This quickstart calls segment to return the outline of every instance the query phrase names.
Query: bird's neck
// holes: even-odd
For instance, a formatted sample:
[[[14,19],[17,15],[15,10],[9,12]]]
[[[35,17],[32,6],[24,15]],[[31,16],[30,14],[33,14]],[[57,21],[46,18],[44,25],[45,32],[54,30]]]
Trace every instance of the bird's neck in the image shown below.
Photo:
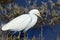
[[[39,18],[37,16],[33,14],[29,14],[32,18],[37,19]]]

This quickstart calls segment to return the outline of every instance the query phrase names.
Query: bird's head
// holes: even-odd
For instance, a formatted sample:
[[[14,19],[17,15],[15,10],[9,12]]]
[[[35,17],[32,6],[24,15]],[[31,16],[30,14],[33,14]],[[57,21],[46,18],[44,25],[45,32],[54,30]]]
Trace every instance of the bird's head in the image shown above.
[[[35,15],[41,18],[41,16],[39,10],[35,9],[32,10],[28,12],[30,13],[28,14]]]

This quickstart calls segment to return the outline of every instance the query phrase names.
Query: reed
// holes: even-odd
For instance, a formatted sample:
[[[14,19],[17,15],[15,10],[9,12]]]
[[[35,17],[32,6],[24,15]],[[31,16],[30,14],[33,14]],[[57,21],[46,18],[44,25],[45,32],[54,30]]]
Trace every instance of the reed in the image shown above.
[[[13,3],[8,3],[8,5],[6,5],[3,7],[2,4],[0,3],[0,9],[1,11],[0,11],[0,21],[1,21],[1,23],[7,23],[7,22],[4,22],[8,20],[9,21],[22,14],[28,13],[29,10],[31,10],[31,9],[35,9],[35,8],[37,9],[40,10],[40,12],[42,17],[42,19],[39,19],[37,23],[35,26],[42,25],[42,26],[39,26],[39,27],[35,27],[38,28],[39,32],[41,33],[39,34],[39,37],[36,38],[35,35],[32,38],[31,40],[35,40],[38,39],[38,40],[44,40],[44,36],[43,36],[43,26],[45,26],[46,24],[50,24],[51,26],[54,26],[55,24],[59,24],[60,23],[60,15],[59,15],[60,12],[59,12],[59,10],[55,9],[56,6],[59,4],[53,3],[52,0],[49,0],[49,2],[52,4],[50,6],[51,6],[51,9],[46,8],[48,7],[48,4],[46,2],[42,2],[42,5],[39,8],[36,3],[37,3],[37,0],[34,1],[33,5],[30,5],[31,4],[31,1],[30,0],[26,0],[26,3],[27,5],[26,5],[26,8],[19,6],[18,4],[13,2]],[[13,37],[8,37],[8,33],[7,32],[5,36],[6,36],[5,40],[17,40],[17,37],[16,36],[13,36]],[[28,36],[28,32],[26,37],[26,34],[24,35],[24,38],[22,38],[20,40],[23,39],[23,40],[30,40]],[[4,40],[2,39],[4,35],[2,34],[4,32],[0,31],[0,40]],[[8,10],[9,12],[6,11]],[[13,5],[13,8],[12,5]],[[60,7],[60,6],[57,6]],[[28,7],[27,7],[28,6]],[[13,11],[12,11],[13,10]],[[59,13],[58,12],[59,12]],[[41,31],[41,32],[40,32]],[[2,35],[3,35],[3,36]]]

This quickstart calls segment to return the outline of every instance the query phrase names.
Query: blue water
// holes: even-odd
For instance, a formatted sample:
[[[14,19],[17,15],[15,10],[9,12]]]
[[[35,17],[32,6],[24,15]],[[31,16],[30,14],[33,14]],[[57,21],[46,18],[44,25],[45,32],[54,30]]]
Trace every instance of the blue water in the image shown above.
[[[44,40],[56,40],[56,39],[58,33],[60,36],[60,25],[58,24],[56,24],[53,29],[52,27],[51,29],[50,25],[48,25],[44,26],[43,31]],[[35,28],[33,32],[31,28],[28,32],[28,37],[31,38],[33,37],[31,36],[35,35],[37,38],[39,33],[40,34],[38,30],[38,29]],[[16,0],[16,1],[20,6],[25,7],[27,6],[28,7],[25,0]],[[47,2],[49,6],[48,8],[50,8],[50,4],[48,0],[38,0],[37,5],[38,6],[40,6],[42,1]],[[32,5],[34,1],[35,0],[31,0],[31,4],[29,5]],[[58,0],[54,0],[52,1],[56,3],[57,1]],[[22,35],[23,35],[23,34],[22,33]]]
[[[58,24],[53,27],[55,28],[51,28],[50,25],[46,25],[43,29],[43,32],[44,40],[56,40],[57,34],[59,34],[60,36],[60,25]],[[32,38],[33,35],[35,35],[37,38],[39,33],[37,29],[34,30],[34,34],[32,30],[31,28],[28,32],[28,37],[31,38]],[[37,5],[38,6],[40,6],[42,1],[47,2],[49,6],[48,8],[50,9],[50,4],[48,0],[38,0]],[[17,0],[17,3],[20,5],[25,7],[26,3],[25,5],[25,0]],[[54,0],[52,1],[56,3],[57,1],[58,0]],[[32,4],[31,2],[32,5],[34,0],[31,0]]]

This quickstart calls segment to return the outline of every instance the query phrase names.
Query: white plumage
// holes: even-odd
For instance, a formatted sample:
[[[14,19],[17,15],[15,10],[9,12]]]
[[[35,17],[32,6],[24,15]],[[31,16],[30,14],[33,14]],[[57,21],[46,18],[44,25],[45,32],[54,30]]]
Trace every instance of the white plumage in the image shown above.
[[[40,16],[41,18],[40,13],[37,9],[32,9],[34,10],[29,11],[29,14],[24,14],[20,16],[16,17],[16,18],[9,22],[7,24],[2,27],[3,32],[4,31],[8,30],[15,31],[19,31],[24,30],[24,32],[25,32],[35,25],[37,22],[37,18],[38,20],[37,16]]]

